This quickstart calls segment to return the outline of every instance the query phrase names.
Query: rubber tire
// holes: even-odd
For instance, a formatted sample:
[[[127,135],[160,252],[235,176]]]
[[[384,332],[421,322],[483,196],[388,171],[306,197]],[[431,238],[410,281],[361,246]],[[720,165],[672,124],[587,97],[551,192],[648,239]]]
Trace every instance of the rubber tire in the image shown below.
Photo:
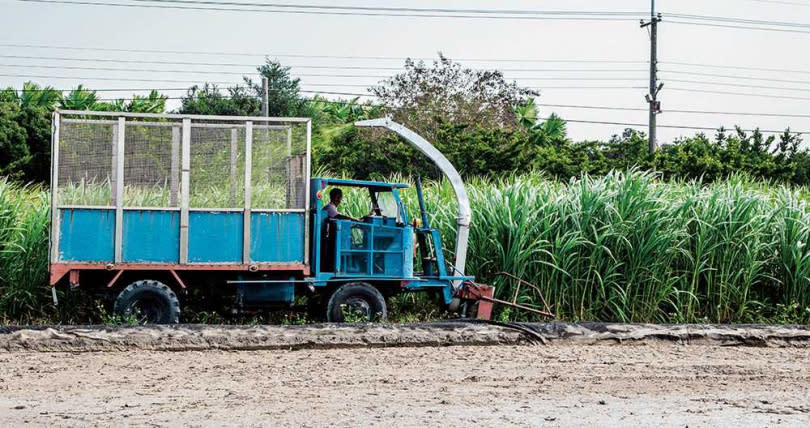
[[[341,305],[345,304],[352,298],[360,298],[364,300],[369,304],[371,312],[380,316],[374,320],[381,322],[387,320],[387,308],[385,299],[378,289],[370,284],[362,282],[353,282],[342,285],[334,292],[329,299],[326,310],[327,322],[342,323],[344,320]]]
[[[141,280],[128,285],[117,297],[114,304],[114,312],[121,317],[128,317],[132,315],[133,306],[141,299],[148,297],[161,306],[160,310],[155,319],[147,319],[145,323],[154,324],[174,324],[179,323],[180,309],[179,299],[172,289],[167,285],[155,280]]]

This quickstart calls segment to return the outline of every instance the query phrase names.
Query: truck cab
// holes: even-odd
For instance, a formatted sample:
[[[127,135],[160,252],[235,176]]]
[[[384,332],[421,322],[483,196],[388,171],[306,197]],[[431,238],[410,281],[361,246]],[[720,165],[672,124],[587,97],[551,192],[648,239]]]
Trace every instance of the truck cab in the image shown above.
[[[364,283],[381,290],[384,295],[393,295],[403,291],[432,291],[441,293],[446,304],[453,298],[452,288],[453,282],[472,278],[448,275],[441,249],[441,240],[438,230],[430,228],[421,189],[421,182],[416,181],[419,218],[411,220],[403,199],[403,193],[409,190],[409,185],[383,182],[327,178],[313,178],[311,184],[312,252],[311,256],[313,275],[310,281],[314,287],[327,287],[336,288],[345,283]],[[329,203],[329,192],[335,188],[345,189],[344,203],[354,208],[359,207],[363,214],[361,218],[330,218],[324,207]]]

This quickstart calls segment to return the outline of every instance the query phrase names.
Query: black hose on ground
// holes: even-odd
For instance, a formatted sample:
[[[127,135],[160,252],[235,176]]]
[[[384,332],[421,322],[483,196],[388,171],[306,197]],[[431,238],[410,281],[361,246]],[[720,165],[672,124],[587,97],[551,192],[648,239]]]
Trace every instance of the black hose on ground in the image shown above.
[[[528,338],[528,342],[533,345],[547,345],[548,343],[547,339],[542,335],[540,333],[520,324],[503,322],[490,320],[473,319],[467,318],[458,318],[451,321],[458,321],[463,323],[476,324],[482,324],[491,325],[507,329],[515,330],[521,333]]]

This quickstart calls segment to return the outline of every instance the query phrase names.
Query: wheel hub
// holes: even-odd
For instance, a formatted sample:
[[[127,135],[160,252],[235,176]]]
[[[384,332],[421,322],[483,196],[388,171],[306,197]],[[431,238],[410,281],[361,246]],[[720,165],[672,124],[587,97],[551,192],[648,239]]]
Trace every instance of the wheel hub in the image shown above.
[[[346,300],[346,303],[342,309],[345,318],[347,316],[352,317],[359,316],[366,320],[370,320],[373,315],[371,305],[366,299],[358,296],[352,296]]]
[[[130,311],[131,314],[135,316],[139,324],[154,323],[161,319],[163,312],[161,302],[157,299],[151,296],[144,296],[132,304]]]

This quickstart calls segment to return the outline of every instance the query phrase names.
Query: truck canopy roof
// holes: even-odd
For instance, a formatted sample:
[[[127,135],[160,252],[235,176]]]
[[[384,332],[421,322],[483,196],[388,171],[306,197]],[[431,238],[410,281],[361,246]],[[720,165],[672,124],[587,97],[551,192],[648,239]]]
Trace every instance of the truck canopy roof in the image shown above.
[[[383,182],[359,180],[347,179],[325,178],[315,178],[322,181],[324,186],[330,185],[335,186],[365,187],[369,188],[382,189],[405,188],[410,186],[406,184],[388,183]]]

